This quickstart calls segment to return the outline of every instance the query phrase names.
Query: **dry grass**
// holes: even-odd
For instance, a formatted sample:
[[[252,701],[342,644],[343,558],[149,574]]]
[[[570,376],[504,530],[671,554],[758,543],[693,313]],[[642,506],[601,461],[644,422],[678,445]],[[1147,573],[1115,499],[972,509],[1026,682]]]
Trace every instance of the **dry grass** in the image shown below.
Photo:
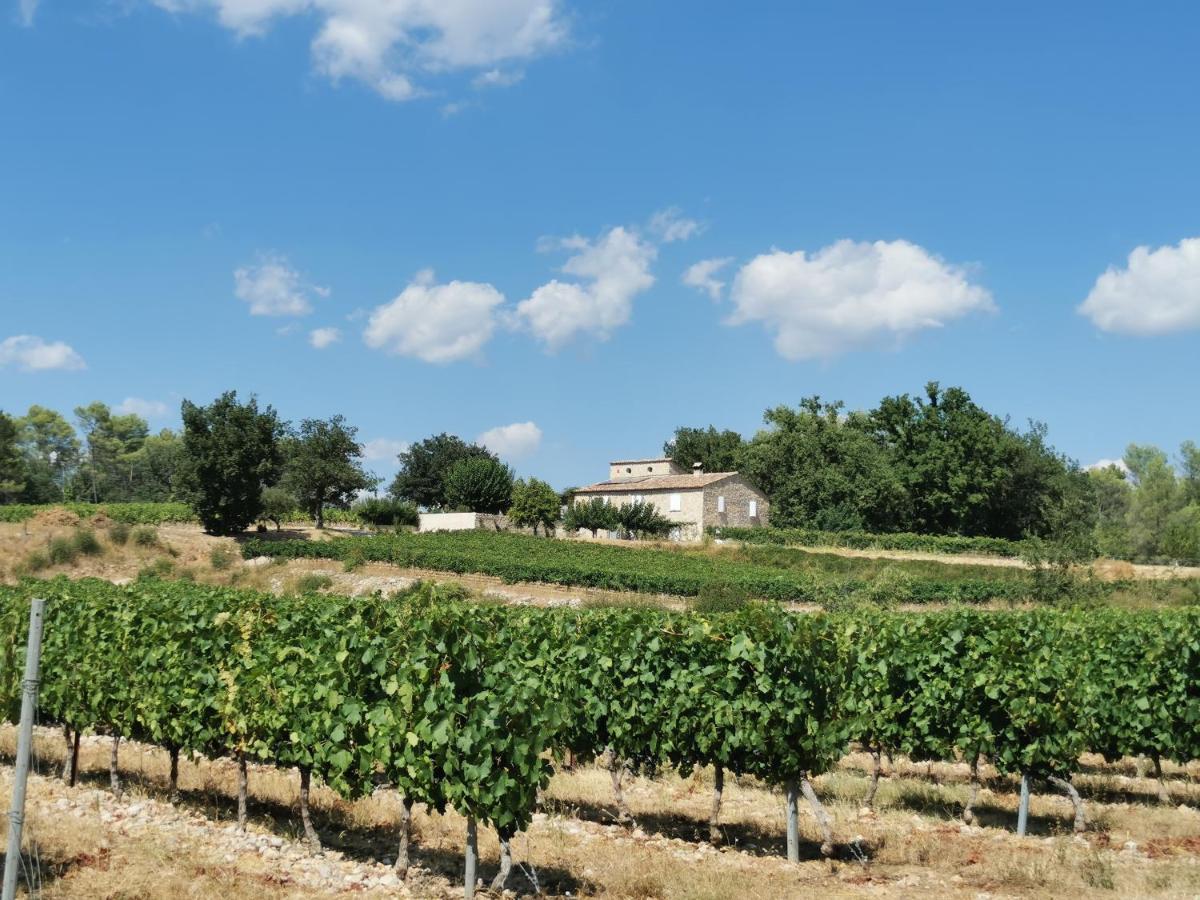
[[[712,773],[632,779],[625,793],[637,824],[628,828],[615,824],[608,772],[590,765],[555,775],[546,793],[546,811],[513,843],[516,859],[536,872],[542,890],[551,895],[695,900],[740,897],[974,897],[979,894],[1024,897],[1193,897],[1200,888],[1199,769],[1168,769],[1175,798],[1191,806],[1161,808],[1153,801],[1154,785],[1129,762],[1083,774],[1078,782],[1098,827],[1079,839],[1070,834],[1070,807],[1065,798],[1037,793],[1031,807],[1031,837],[1021,840],[1011,833],[1017,800],[1011,783],[987,771],[978,811],[985,827],[966,828],[956,820],[966,793],[966,766],[938,763],[930,775],[925,765],[896,760],[880,788],[877,813],[865,814],[858,806],[866,786],[865,755],[853,754],[817,784],[834,820],[839,847],[834,861],[819,858],[819,837],[806,810],[802,810],[802,863],[792,868],[783,859],[784,811],[780,794],[751,779],[727,779],[722,819],[725,847],[706,844]],[[107,785],[108,740],[85,741],[82,754],[83,785],[73,791],[50,777],[35,782],[30,823],[47,875],[44,897],[222,897],[228,900],[298,896],[267,860],[230,856],[201,842],[158,841],[121,833],[94,816],[58,818],[52,801]],[[350,804],[319,788],[314,795],[315,817],[326,843],[353,859],[391,862],[398,800],[390,790]],[[414,823],[418,871],[408,886],[413,896],[452,896],[458,891],[465,822],[452,811],[443,817],[418,808]],[[253,767],[250,778],[252,830],[298,839],[296,774],[268,767]],[[232,820],[236,771],[229,761],[202,761],[181,765],[182,802],[214,823],[214,834]],[[129,799],[164,796],[167,760],[157,748],[123,746],[121,763]],[[63,749],[60,736],[43,730],[37,743],[43,771],[52,772]],[[482,878],[491,878],[499,852],[494,832],[481,832]],[[518,869],[509,886],[520,894],[532,893],[531,881]],[[12,753],[12,728],[0,732],[0,751]],[[7,775],[0,775],[0,790],[7,791]],[[1126,792],[1112,800],[1114,785]]]

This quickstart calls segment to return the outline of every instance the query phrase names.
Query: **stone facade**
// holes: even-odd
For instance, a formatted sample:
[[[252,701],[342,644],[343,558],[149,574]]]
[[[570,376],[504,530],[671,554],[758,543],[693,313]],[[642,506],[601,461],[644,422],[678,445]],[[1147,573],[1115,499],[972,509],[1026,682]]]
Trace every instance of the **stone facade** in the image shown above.
[[[610,480],[578,489],[575,502],[588,502],[597,496],[614,505],[642,502],[653,504],[663,516],[679,526],[671,535],[674,540],[699,541],[708,527],[755,527],[769,525],[769,502],[764,494],[752,486],[736,472],[721,473],[685,472],[668,459],[634,461],[616,461],[610,464]]]

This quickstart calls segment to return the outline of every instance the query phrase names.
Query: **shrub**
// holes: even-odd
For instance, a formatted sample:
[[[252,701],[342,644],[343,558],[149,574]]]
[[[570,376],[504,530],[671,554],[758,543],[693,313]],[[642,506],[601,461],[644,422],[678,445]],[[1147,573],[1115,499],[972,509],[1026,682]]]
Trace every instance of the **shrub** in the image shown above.
[[[292,519],[296,511],[296,500],[293,494],[281,487],[274,486],[266,488],[262,491],[262,510],[259,516],[260,520],[272,522],[275,526],[277,531],[281,529],[282,522]]]
[[[496,514],[505,512],[511,506],[514,482],[512,469],[489,457],[475,457],[461,460],[453,465],[447,473],[444,482],[447,501],[452,508],[481,513]]]
[[[898,566],[888,566],[880,571],[876,577],[870,580],[856,592],[855,598],[865,603],[882,608],[913,602],[914,598],[913,578]]]
[[[129,525],[123,522],[115,522],[108,530],[108,540],[115,546],[123,546],[128,542],[131,533],[131,529]]]
[[[47,552],[50,563],[54,565],[63,565],[73,563],[76,559],[79,552],[71,538],[63,537],[55,537],[48,543]]]
[[[351,512],[362,522],[376,529],[388,527],[417,526],[419,522],[419,514],[416,506],[410,502],[388,498],[368,498],[352,507]]]
[[[750,595],[744,587],[727,582],[711,582],[702,586],[697,596],[689,605],[690,610],[697,613],[710,614],[734,612],[745,606],[750,601]]]
[[[141,547],[154,547],[158,545],[158,536],[156,528],[144,526],[133,529],[132,538],[134,544]]]
[[[39,550],[35,550],[26,555],[15,567],[15,573],[18,577],[24,574],[32,574],[43,570],[51,565],[50,559],[46,552]]]
[[[160,557],[138,571],[137,578],[140,580],[166,577],[172,573],[174,569],[174,563],[171,559]]]
[[[298,593],[314,593],[330,587],[334,584],[331,577],[324,574],[310,573],[299,578],[296,582],[295,588]]]
[[[77,552],[86,555],[98,555],[102,553],[103,549],[93,530],[89,529],[77,529],[71,539],[73,546]]]
[[[216,546],[210,552],[210,564],[214,570],[224,570],[232,566],[237,558],[236,554],[233,550],[220,546]]]

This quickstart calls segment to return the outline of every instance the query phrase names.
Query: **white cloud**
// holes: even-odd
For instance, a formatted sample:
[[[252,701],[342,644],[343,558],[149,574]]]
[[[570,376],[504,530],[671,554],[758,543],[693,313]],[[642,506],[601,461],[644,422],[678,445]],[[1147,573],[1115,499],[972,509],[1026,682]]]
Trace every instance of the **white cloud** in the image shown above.
[[[19,0],[18,5],[18,15],[20,23],[25,27],[29,27],[33,25],[36,13],[40,0]]]
[[[346,77],[364,82],[388,100],[403,101],[427,94],[418,82],[422,77],[467,69],[496,70],[498,64],[534,58],[564,43],[568,27],[559,12],[557,0],[320,0],[152,0],[157,6],[174,13],[214,11],[220,23],[242,37],[262,35],[278,20],[291,17],[311,17],[320,23],[311,47],[315,69],[336,82]],[[492,84],[502,84],[498,74]]]
[[[901,339],[920,330],[940,327],[971,312],[995,310],[989,291],[970,282],[964,269],[942,261],[919,246],[903,241],[865,243],[842,240],[811,254],[774,250],[748,261],[737,273],[730,295],[736,307],[728,324],[759,322],[773,335],[777,352],[788,360],[830,358],[848,350]]]
[[[86,368],[85,360],[71,347],[62,341],[46,342],[40,337],[29,335],[17,335],[0,342],[0,366],[15,365],[22,370],[32,372],[54,370],[80,370]]]
[[[720,299],[725,282],[714,277],[717,272],[725,267],[732,261],[731,257],[704,259],[689,267],[682,276],[682,282],[686,285],[705,292],[715,301]]]
[[[1131,475],[1131,471],[1126,464],[1123,459],[1100,459],[1093,463],[1084,467],[1085,471],[1101,470],[1110,467],[1115,467],[1125,474],[1127,477]]]
[[[590,333],[607,340],[613,330],[629,321],[634,297],[655,283],[649,269],[657,253],[656,248],[633,232],[618,226],[594,241],[575,236],[559,241],[557,246],[578,251],[561,267],[564,273],[583,279],[583,283],[552,281],[537,288],[530,297],[517,305],[515,320],[547,344],[550,349],[557,349],[580,333]]]
[[[683,216],[679,208],[674,206],[660,210],[653,214],[648,225],[650,232],[655,235],[664,243],[686,240],[700,233],[703,229],[702,225],[694,220]]]
[[[1153,250],[1145,246],[1138,247],[1130,253],[1126,268],[1111,267],[1099,277],[1088,296],[1077,310],[1104,331],[1144,336],[1157,335],[1200,328],[1200,238],[1182,239],[1177,246],[1164,246]]]
[[[126,415],[133,414],[145,419],[155,419],[165,416],[169,408],[164,402],[132,397],[126,397],[114,410],[119,414]]]
[[[317,349],[323,349],[340,340],[341,334],[340,329],[333,327],[323,327],[312,330],[309,335],[309,341],[312,346]]]
[[[375,309],[371,315],[363,337],[369,347],[434,363],[448,363],[477,355],[493,334],[495,324],[494,309],[505,301],[503,295],[490,284],[454,281],[436,285],[432,270],[424,270],[394,300]]]
[[[406,450],[410,446],[408,442],[386,438],[376,438],[364,443],[363,448],[365,459],[370,460],[395,462],[398,455]]]
[[[515,85],[524,79],[524,72],[520,70],[505,70],[494,68],[484,72],[472,79],[472,86],[478,89],[492,87],[505,87]]]
[[[234,273],[234,295],[249,304],[251,315],[278,316],[300,316],[312,312],[311,295],[328,296],[329,289],[305,283],[301,275],[291,267],[287,259],[277,255],[264,255],[257,266],[240,266]]]
[[[486,447],[497,455],[509,460],[521,459],[535,452],[541,444],[542,431],[533,421],[514,423],[489,429],[478,436],[475,442]]]

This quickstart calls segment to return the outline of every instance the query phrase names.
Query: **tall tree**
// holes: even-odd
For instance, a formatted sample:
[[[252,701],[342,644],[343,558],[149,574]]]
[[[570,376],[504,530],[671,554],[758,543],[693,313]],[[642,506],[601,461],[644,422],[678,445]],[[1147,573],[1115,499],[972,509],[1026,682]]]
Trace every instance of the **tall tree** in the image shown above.
[[[711,425],[705,429],[681,426],[676,429],[672,439],[664,443],[663,452],[682,468],[689,470],[698,461],[706,472],[724,472],[735,471],[740,468],[745,444],[740,434],[730,430],[719,431]]]
[[[843,415],[841,402],[825,403],[815,396],[802,400],[797,410],[783,405],[767,411],[763,417],[769,428],[759,432],[743,451],[743,470],[772,500],[772,524],[787,527],[811,527],[833,530],[859,529],[890,530],[903,518],[904,494],[883,448],[876,442],[860,414]]]
[[[83,469],[89,498],[94,502],[133,499],[135,455],[141,448],[150,431],[147,422],[136,414],[114,415],[106,403],[94,402],[86,406],[76,408],[75,413],[84,440],[85,452]]]
[[[1128,527],[1128,516],[1134,489],[1124,470],[1115,464],[1088,471],[1095,506],[1096,536],[1099,553],[1116,558],[1124,558],[1133,554]]]
[[[284,452],[286,460],[282,485],[294,495],[301,506],[313,515],[316,527],[324,528],[324,509],[326,505],[347,508],[360,491],[373,489],[379,481],[362,468],[363,449],[356,439],[357,429],[345,423],[344,417],[337,415],[328,420],[304,419],[296,435],[285,439]]]
[[[243,404],[238,402],[236,392],[228,391],[208,406],[199,406],[185,400],[182,405],[184,454],[179,477],[182,496],[190,502],[207,531],[212,534],[225,535],[238,533],[255,520],[262,511],[262,488],[277,481],[282,465],[281,440],[286,428],[270,405],[260,411],[255,397]]]
[[[408,449],[398,455],[400,469],[389,488],[389,493],[398,499],[408,500],[426,509],[438,509],[448,505],[445,484],[446,477],[452,467],[463,459],[486,458],[498,463],[499,459],[485,448],[474,444],[468,444],[457,436],[441,433],[412,444]]]
[[[178,478],[184,454],[183,441],[179,434],[169,429],[163,429],[158,434],[147,437],[140,448],[130,458],[133,474],[133,499],[158,502],[176,500],[178,491]]]
[[[70,481],[79,463],[80,445],[73,428],[67,420],[56,411],[33,404],[18,422],[21,446],[26,458],[29,473],[25,499],[29,502],[43,503],[69,499]]]
[[[456,509],[482,513],[497,514],[505,512],[511,506],[514,482],[512,469],[490,457],[470,457],[459,461],[452,466],[445,479],[446,506]]]
[[[1125,450],[1124,461],[1136,485],[1131,501],[1128,517],[1130,538],[1134,554],[1143,558],[1155,558],[1165,555],[1164,540],[1169,522],[1173,513],[1183,506],[1183,492],[1179,490],[1176,477],[1165,452],[1154,446],[1132,444]]]
[[[16,421],[0,410],[0,503],[12,501],[24,489],[25,479],[25,470],[24,459],[18,441],[18,430]]]

